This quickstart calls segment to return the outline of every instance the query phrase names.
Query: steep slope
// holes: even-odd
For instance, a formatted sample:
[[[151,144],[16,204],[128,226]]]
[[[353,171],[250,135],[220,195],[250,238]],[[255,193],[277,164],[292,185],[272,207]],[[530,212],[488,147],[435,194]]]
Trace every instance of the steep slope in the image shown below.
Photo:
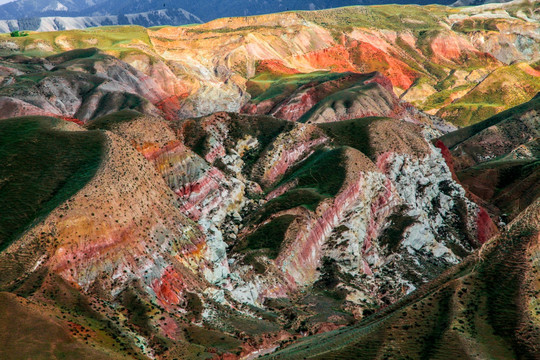
[[[460,126],[466,126],[487,118],[498,113],[502,110],[519,105],[530,100],[537,93],[540,86],[540,71],[536,70],[525,63],[519,63],[496,70],[491,73],[480,83],[464,95],[450,104],[445,106],[438,111],[437,115],[444,118],[453,123]]]
[[[245,85],[252,98],[241,110],[246,113],[268,114],[280,118],[307,123],[319,123],[339,121],[372,116],[390,117],[424,125],[430,130],[446,132],[455,129],[452,125],[420,112],[411,105],[401,100],[395,95],[391,81],[383,75],[377,72],[368,74],[328,72],[317,72],[306,74],[282,74],[274,72],[282,70],[274,64],[261,63],[258,70],[259,74]]]
[[[33,17],[37,15],[49,12],[57,12],[66,14],[70,12],[75,12],[83,10],[90,5],[94,1],[82,0],[59,1],[39,0],[19,0],[0,5],[0,19],[16,19],[22,16],[20,14],[25,14],[29,17]]]
[[[143,307],[142,320],[151,309],[137,303],[152,303],[166,309],[186,307],[191,293],[186,290],[201,294],[206,286],[203,278],[195,273],[204,269],[206,261],[200,256],[205,248],[204,237],[200,230],[181,213],[173,195],[149,164],[126,143],[109,133],[87,132],[79,128],[71,136],[76,142],[62,144],[65,152],[43,153],[41,162],[44,172],[59,171],[58,164],[69,163],[70,158],[85,160],[75,151],[80,151],[85,136],[101,136],[102,145],[106,140],[107,150],[98,172],[83,188],[72,188],[78,185],[77,176],[84,180],[85,173],[77,174],[68,179],[70,189],[58,191],[65,196],[54,200],[56,208],[37,220],[33,227],[0,253],[0,265],[2,273],[1,288],[34,296],[33,301],[58,301],[57,287],[65,287],[74,294],[82,293],[83,304],[90,319],[86,325],[98,332],[100,325],[115,317],[114,313],[100,308],[102,301],[119,304],[124,296],[133,296],[135,305]],[[166,333],[168,328],[158,320],[149,328],[145,328],[148,319],[140,323],[128,316],[127,324],[108,325],[106,342],[120,333],[129,338],[113,341],[140,353],[158,351],[163,338],[174,336]],[[1,120],[4,130],[11,135],[25,123],[45,126],[54,122],[49,119],[25,119]],[[16,214],[30,216],[27,209],[19,210],[31,196],[11,198]],[[32,144],[40,148],[53,138],[44,136],[24,144],[31,151]],[[7,185],[15,184],[13,178],[20,168],[8,168]],[[70,312],[77,309],[74,305],[64,304]],[[143,349],[136,350],[135,342],[144,344]],[[91,322],[97,316],[97,324]],[[18,229],[14,225],[10,230]]]
[[[251,198],[258,194],[250,193],[251,182],[256,181],[261,187],[267,201],[258,201],[259,210],[242,220],[242,216],[233,215],[234,232],[230,235],[227,220],[219,229],[225,234],[224,239],[232,248],[230,267],[232,273],[240,272],[249,286],[238,283],[237,295],[246,301],[261,304],[266,297],[282,296],[300,286],[311,285],[322,275],[317,269],[325,256],[336,261],[342,273],[365,274],[370,281],[371,291],[361,284],[349,287],[344,283],[345,293],[361,291],[364,295],[349,296],[347,300],[373,306],[379,303],[377,286],[399,287],[408,292],[426,279],[412,277],[405,287],[395,273],[386,277],[389,283],[383,286],[380,278],[384,272],[384,258],[396,251],[405,251],[421,262],[415,248],[430,258],[439,265],[443,269],[480,244],[476,238],[476,220],[478,209],[464,198],[464,192],[453,182],[442,157],[422,139],[420,130],[413,125],[389,119],[364,119],[338,122],[319,127],[257,116],[243,116],[219,113],[207,117],[180,122],[179,138],[212,165],[246,185],[246,197]],[[385,229],[401,219],[406,219],[392,239],[392,252],[383,236]],[[177,192],[181,197],[201,191],[203,182],[199,179],[195,185]],[[408,182],[395,171],[400,168],[407,168],[418,176]],[[449,239],[447,245],[435,241],[440,231]],[[268,284],[275,284],[274,295],[268,294]],[[438,197],[438,187],[445,189],[446,195]],[[210,201],[203,212],[219,203]],[[404,264],[410,261],[408,255],[403,257]],[[423,209],[417,207],[416,202],[425,204]],[[452,231],[458,236],[450,241]],[[254,266],[254,272],[247,265]]]
[[[538,136],[536,132],[538,129],[537,115],[540,104],[540,95],[537,94],[533,99],[472,126],[466,127],[441,137],[441,141],[450,149],[460,149],[459,153],[455,150],[455,155],[459,160],[456,166],[460,168],[477,164],[484,161],[502,156],[520,145],[532,140]],[[482,144],[486,148],[479,152],[474,146]]]
[[[20,239],[2,253],[3,281],[4,285],[25,274],[23,269],[30,269],[45,263],[67,279],[87,288],[99,277],[100,271],[119,271],[119,276],[125,269],[123,282],[132,277],[139,279],[147,279],[147,287],[151,288],[153,279],[140,274],[134,275],[136,263],[145,268],[149,263],[153,266],[163,266],[152,277],[158,276],[168,265],[160,264],[158,253],[151,254],[152,260],[146,263],[142,254],[150,250],[135,244],[130,250],[128,241],[138,238],[145,238],[151,241],[165,242],[165,235],[171,236],[171,241],[160,246],[174,247],[179,254],[200,251],[201,236],[195,226],[191,229],[192,235],[188,237],[179,232],[178,225],[182,223],[185,231],[191,226],[189,221],[179,214],[173,197],[160,181],[151,180],[153,171],[131,147],[108,134],[106,160],[97,175],[79,192],[69,198],[69,205],[57,207]],[[13,251],[29,251],[33,249],[23,263],[19,260],[5,260],[6,255]],[[120,253],[104,262],[101,257],[121,245],[125,254]],[[16,129],[22,120],[2,120],[7,130]],[[138,196],[145,200],[137,203],[136,207],[127,203],[125,195],[130,193],[132,198]],[[47,155],[44,167],[50,167],[57,161]],[[103,287],[113,289],[113,284],[119,280],[108,279],[113,283],[102,283]],[[48,237],[58,238],[51,244],[44,241],[43,236]],[[83,136],[90,133],[78,131],[73,134]],[[73,145],[66,144],[66,151],[74,150]],[[97,243],[97,239],[102,239],[102,244]],[[76,223],[80,225],[75,227],[69,225]],[[28,118],[27,122],[37,121]],[[13,261],[19,265],[14,268]],[[129,213],[124,209],[131,208]],[[50,252],[50,245],[54,251]],[[102,137],[106,134],[99,133]]]
[[[0,189],[0,198],[3,215],[0,221],[0,249],[5,249],[29,226],[46,215],[72,196],[92,178],[101,162],[105,146],[105,138],[101,133],[95,132],[65,131],[71,128],[70,123],[51,118],[36,118],[7,119],[0,122],[0,155],[3,164],[0,174],[2,185]],[[25,199],[24,203],[17,200]]]
[[[401,8],[398,15],[388,7],[358,8],[343,9],[259,17],[256,22],[249,19],[237,19],[233,22],[217,20],[195,28],[174,29],[161,29],[151,34],[153,43],[159,53],[172,61],[188,56],[189,62],[181,61],[183,67],[197,67],[192,76],[197,78],[201,67],[215,67],[213,81],[226,83],[219,90],[214,87],[207,95],[214,94],[219,102],[222,96],[231,99],[233,88],[227,83],[232,81],[243,89],[244,83],[237,75],[247,78],[256,77],[259,62],[271,62],[282,68],[308,73],[318,70],[367,72],[378,71],[389,77],[397,92],[406,100],[421,106],[425,103],[434,113],[448,101],[455,100],[484,80],[484,76],[514,60],[533,61],[539,57],[532,31],[536,26],[534,22],[515,17],[498,18],[495,11],[475,14],[479,19],[472,32],[464,14],[445,13],[444,8]],[[514,39],[523,36],[530,39],[527,47],[515,47]],[[533,11],[533,4],[522,3],[515,10],[509,7],[507,11]],[[437,90],[447,90],[442,99],[425,101]],[[526,78],[522,86],[539,90],[532,78]],[[293,30],[284,40],[279,28],[285,25]],[[217,53],[213,44],[217,37],[223,39]],[[497,24],[487,28],[482,23],[490,21]],[[497,50],[506,45],[511,49],[502,53]],[[499,76],[495,75],[488,82],[494,82]],[[497,103],[506,103],[497,98]],[[517,84],[517,78],[511,85]],[[481,38],[487,39],[483,44]]]
[[[108,129],[127,140],[153,164],[176,195],[183,212],[198,223],[206,238],[207,250],[203,256],[211,262],[203,273],[206,279],[225,290],[226,298],[263,309],[274,314],[276,323],[294,332],[304,331],[308,323],[317,332],[343,325],[384,304],[391,303],[458,261],[485,240],[477,234],[490,228],[487,222],[480,231],[477,222],[479,209],[465,199],[463,190],[454,183],[441,155],[422,138],[418,126],[394,120],[377,118],[345,121],[316,126],[267,117],[220,113],[201,118],[170,122],[126,111],[88,122],[88,129]],[[284,301],[293,301],[297,309],[287,316],[280,304]],[[329,303],[341,312],[319,312],[319,308]],[[406,168],[414,177],[399,177],[399,168]],[[444,190],[445,196],[438,196],[439,188]]]
[[[490,210],[504,222],[512,219],[536,199],[539,195],[538,180],[540,175],[539,168],[538,140],[539,118],[538,113],[540,96],[538,94],[530,101],[477,124],[446,135],[441,138],[441,142],[448,148],[452,163],[460,182],[472,193],[495,206]]]
[[[512,359],[517,358],[537,358],[540,329],[537,294],[539,265],[537,259],[540,241],[538,230],[540,223],[540,203],[537,199],[512,223],[504,234],[494,239],[481,250],[453,269],[407,298],[355,326],[304,339],[265,358],[284,359],[308,358],[313,359],[384,358],[394,358],[405,357],[438,359],[476,357]]]

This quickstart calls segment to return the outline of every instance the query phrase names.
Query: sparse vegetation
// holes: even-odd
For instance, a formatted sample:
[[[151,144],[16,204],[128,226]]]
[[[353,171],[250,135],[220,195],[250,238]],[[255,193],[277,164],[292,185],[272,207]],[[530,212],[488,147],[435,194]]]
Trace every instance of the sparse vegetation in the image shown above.
[[[73,132],[61,130],[61,120],[41,117],[27,117],[14,119],[0,120],[0,158],[3,165],[0,169],[0,179],[4,179],[0,187],[0,207],[3,211],[0,220],[0,250],[6,249],[30,224],[46,215],[60,204],[69,198],[89,181],[98,169],[104,152],[105,138],[103,134],[97,131],[87,132]]]
[[[400,244],[403,239],[403,235],[408,227],[415,223],[415,218],[404,214],[404,210],[401,210],[401,212],[397,212],[392,214],[389,218],[389,224],[387,228],[383,231],[380,237],[381,243],[383,246],[386,245],[389,252],[395,252],[398,248]]]
[[[282,345],[275,358],[361,359],[534,358],[540,351],[538,256],[539,143],[536,134],[539,95],[530,102],[443,137],[443,142],[435,140],[453,174],[423,138],[442,122],[415,110],[407,100],[464,126],[527,99],[540,89],[536,76],[540,65],[496,60],[498,32],[533,14],[512,3],[500,19],[478,16],[463,19],[461,10],[438,6],[395,6],[351,7],[314,12],[288,13],[285,21],[270,14],[260,26],[252,19],[220,20],[215,24],[169,29],[129,26],[55,32],[1,34],[2,97],[8,111],[65,114],[65,120],[39,116],[0,120],[0,345],[0,358],[197,359],[245,357],[248,352]],[[471,137],[495,124],[492,133],[504,134],[510,121],[516,129],[490,144],[489,137],[464,144]],[[530,54],[526,35],[514,43],[500,41],[521,59]],[[390,115],[322,123],[341,110],[343,118],[373,114]],[[417,221],[424,225],[412,234],[426,238],[413,237],[402,247],[403,234]],[[191,115],[242,107],[242,111],[269,116],[219,112],[198,118]],[[501,235],[493,239],[498,212],[514,222],[500,226]],[[492,156],[485,150],[492,145],[498,149],[521,146]],[[466,200],[465,194],[482,197],[480,209]],[[26,28],[35,29],[37,19],[25,19]]]

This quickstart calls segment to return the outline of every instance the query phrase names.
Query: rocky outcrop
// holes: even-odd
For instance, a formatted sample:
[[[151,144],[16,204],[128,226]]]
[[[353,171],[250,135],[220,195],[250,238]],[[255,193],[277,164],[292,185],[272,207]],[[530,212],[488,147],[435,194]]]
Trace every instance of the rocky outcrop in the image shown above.
[[[537,283],[535,274],[538,270],[538,262],[535,257],[538,252],[539,201],[537,200],[524,211],[521,216],[511,223],[508,232],[497,237],[463,263],[440,276],[436,280],[395,304],[374,315],[357,325],[343,328],[333,332],[303,339],[299,342],[286,346],[265,357],[271,359],[295,359],[299,357],[328,357],[341,358],[354,357],[361,358],[372,355],[374,351],[383,351],[393,357],[401,357],[401,348],[386,345],[399,343],[407,345],[409,355],[417,357],[426,351],[417,338],[433,333],[434,329],[443,334],[443,338],[454,337],[457,342],[445,340],[431,344],[428,349],[436,353],[458,353],[467,356],[473,352],[488,357],[498,356],[503,348],[509,357],[534,356],[538,350],[537,340],[540,333],[538,321],[529,308],[538,301],[533,291]],[[485,335],[501,330],[505,340],[497,337],[496,347],[487,345]],[[472,324],[473,319],[482,321],[482,328]],[[527,319],[526,327],[520,319]],[[510,312],[501,311],[509,308],[514,309]],[[493,339],[489,339],[489,344],[493,344]],[[439,321],[444,317],[444,323]]]
[[[485,240],[483,218],[478,207],[468,200],[463,189],[456,183],[439,150],[427,144],[418,128],[411,124],[404,126],[395,120],[365,121],[369,138],[363,142],[350,131],[347,135],[337,128],[319,128],[309,124],[297,124],[285,127],[277,120],[221,113],[205,118],[179,122],[178,135],[202,156],[191,168],[185,165],[173,171],[182,175],[172,187],[186,202],[204,200],[206,214],[195,213],[204,229],[204,219],[213,211],[234,212],[228,202],[238,198],[229,195],[218,202],[209,191],[234,179],[244,186],[255,180],[268,192],[262,207],[255,213],[242,219],[241,210],[262,204],[248,200],[257,194],[240,187],[237,215],[216,218],[214,229],[206,228],[205,232],[233,245],[233,252],[222,247],[222,257],[214,263],[228,264],[220,282],[238,301],[261,305],[266,298],[281,297],[300,288],[313,285],[319,278],[323,258],[333,259],[344,274],[355,274],[356,281],[341,284],[351,303],[374,306],[393,301],[429,280],[434,275],[459,262]],[[333,173],[336,179],[325,177],[322,184],[334,184],[335,188],[311,192],[309,183],[321,176],[323,171]],[[275,123],[270,128],[279,131],[267,139],[259,137],[258,130],[264,121]],[[315,150],[321,146],[335,146],[341,144],[358,148],[337,148],[326,155]],[[321,168],[326,156],[337,156],[331,165],[338,168]],[[174,144],[184,160],[195,157],[186,155],[186,149]],[[205,166],[202,157],[210,164],[218,165],[224,172]],[[165,167],[179,162],[164,156]],[[195,181],[185,178],[196,170],[203,173],[194,177]],[[266,232],[273,238],[256,240]],[[277,245],[264,245],[257,242],[275,241]],[[358,149],[369,155],[373,160],[368,159]],[[174,172],[165,171],[166,179]],[[212,170],[213,176],[203,175]]]
[[[316,13],[288,14],[279,18],[273,15],[259,17],[256,26],[264,26],[263,35],[250,28],[256,25],[247,19],[237,19],[226,22],[217,20],[202,26],[197,31],[189,29],[163,29],[151,34],[152,41],[158,52],[171,61],[181,63],[184,68],[193,68],[193,80],[207,84],[208,79],[215,83],[213,96],[222,99],[245,89],[245,79],[250,79],[246,87],[253,97],[259,96],[258,91],[252,92],[250,87],[268,86],[268,81],[274,81],[272,74],[294,76],[295,72],[308,73],[318,70],[337,72],[353,71],[361,73],[379,71],[390,79],[398,94],[402,94],[406,89],[405,99],[434,112],[446,104],[446,100],[464,96],[465,85],[469,90],[482,81],[483,77],[476,76],[480,69],[487,71],[484,75],[497,68],[503,68],[513,60],[534,61],[538,56],[539,49],[535,48],[534,22],[521,17],[509,18],[498,13],[496,9],[489,9],[476,14],[474,9],[461,10],[464,14],[432,14],[411,12],[407,21],[401,23],[402,29],[397,33],[392,25],[383,24],[382,15],[386,16],[384,8],[353,8],[345,17],[342,10],[332,10]],[[310,104],[308,97],[313,96],[310,92],[297,94],[290,106],[283,104],[283,114],[275,109],[276,117],[296,116],[298,104]],[[425,23],[427,18],[441,24],[428,29],[424,38],[420,38],[412,24]],[[417,88],[425,88],[427,85],[447,92],[440,94],[431,93],[424,97],[413,96]],[[285,24],[294,30],[285,41],[275,28],[276,24]],[[461,79],[453,68],[457,66],[463,68],[469,64],[474,70],[465,73]],[[512,50],[503,54],[495,49],[496,41],[507,44]],[[490,22],[495,16],[498,25],[490,33],[483,24]],[[341,21],[356,19],[360,25],[347,28]],[[264,108],[263,113],[269,113],[271,107],[264,101],[256,105]],[[471,26],[467,21],[472,12],[478,21]],[[222,39],[218,50],[212,45],[217,37]],[[522,41],[532,45],[528,49],[516,44]],[[527,3],[519,5],[507,5],[509,10],[513,6],[527,8]],[[197,115],[204,115],[201,111],[191,113]],[[245,110],[254,113],[252,106]],[[257,77],[260,73],[260,81],[257,85]],[[531,78],[526,83],[535,83]],[[202,73],[201,68],[210,69]],[[469,114],[464,107],[463,112]]]

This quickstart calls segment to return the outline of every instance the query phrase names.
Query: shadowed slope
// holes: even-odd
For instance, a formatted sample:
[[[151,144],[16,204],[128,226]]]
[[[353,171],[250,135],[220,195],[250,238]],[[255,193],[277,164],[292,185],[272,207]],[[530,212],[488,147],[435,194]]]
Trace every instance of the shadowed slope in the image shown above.
[[[540,193],[540,162],[538,147],[538,140],[540,136],[540,95],[536,95],[532,100],[501,113],[477,124],[459,130],[441,137],[440,142],[450,149],[453,166],[461,183],[474,194],[486,201],[496,206],[497,210],[491,209],[497,215],[502,215],[504,221],[511,219],[533,202]]]
[[[105,146],[105,137],[100,131],[86,132],[76,126],[57,119],[41,117],[29,117],[4,120],[0,120],[0,161],[3,165],[0,169],[0,208],[2,212],[0,219],[0,250],[4,249],[32,223],[44,217],[56,207],[79,191],[95,174],[101,162]]]
[[[80,123],[118,110],[133,109],[156,116],[162,113],[152,104],[157,104],[168,96],[155,81],[119,59],[106,54],[95,48],[74,50],[45,58],[34,58],[23,56],[7,56],[0,59],[1,66],[0,79],[2,86],[0,90],[0,105],[4,110],[0,117],[6,118],[30,114],[56,116]]]

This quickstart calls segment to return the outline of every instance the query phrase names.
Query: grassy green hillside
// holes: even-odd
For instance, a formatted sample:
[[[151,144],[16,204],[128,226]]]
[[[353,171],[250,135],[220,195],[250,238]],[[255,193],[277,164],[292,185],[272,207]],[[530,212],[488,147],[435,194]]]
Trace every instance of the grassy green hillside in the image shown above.
[[[325,27],[329,27],[335,30],[347,31],[354,27],[369,27],[378,29],[397,30],[412,30],[421,31],[432,30],[441,28],[440,20],[450,12],[459,12],[459,10],[437,5],[427,6],[405,6],[384,5],[380,6],[360,7],[355,6],[324,10],[315,12],[300,12],[301,16],[305,19],[313,22]]]
[[[272,99],[276,103],[288,97],[296,90],[302,86],[309,83],[314,84],[318,84],[343,78],[352,73],[334,73],[323,71],[317,72],[296,74],[280,75],[269,73],[262,73],[251,79],[247,84],[247,89],[252,97],[252,103],[257,104],[263,101]],[[349,82],[354,83],[357,79]]]
[[[35,56],[46,56],[73,49],[82,49],[96,47],[120,58],[126,53],[133,53],[135,45],[150,45],[150,40],[147,29],[139,26],[108,26],[110,27],[91,28],[80,30],[71,30],[51,32],[32,32],[29,36],[18,38],[11,38],[9,34],[0,34],[0,41],[7,40],[14,42],[21,47],[26,55]]]
[[[0,251],[11,244],[30,224],[46,215],[60,204],[68,199],[87,183],[95,174],[101,162],[105,146],[105,135],[97,131],[67,131],[62,129],[62,120],[43,117],[27,117],[11,119],[0,120],[0,190],[0,207],[2,214],[0,218]]]
[[[523,64],[515,64],[498,69],[490,73],[488,77],[457,100],[439,110],[436,114],[455,124],[461,126],[466,126],[474,124],[486,119],[510,107],[514,107],[530,100],[540,90],[540,77],[532,73],[526,72],[523,68]],[[435,96],[441,96],[440,92]]]
[[[512,121],[518,118],[525,113],[540,108],[540,94],[538,94],[529,101],[502,112],[483,121],[467,127],[459,129],[443,136],[441,139],[448,148],[453,148],[473,136],[490,127],[498,124],[504,121]]]

